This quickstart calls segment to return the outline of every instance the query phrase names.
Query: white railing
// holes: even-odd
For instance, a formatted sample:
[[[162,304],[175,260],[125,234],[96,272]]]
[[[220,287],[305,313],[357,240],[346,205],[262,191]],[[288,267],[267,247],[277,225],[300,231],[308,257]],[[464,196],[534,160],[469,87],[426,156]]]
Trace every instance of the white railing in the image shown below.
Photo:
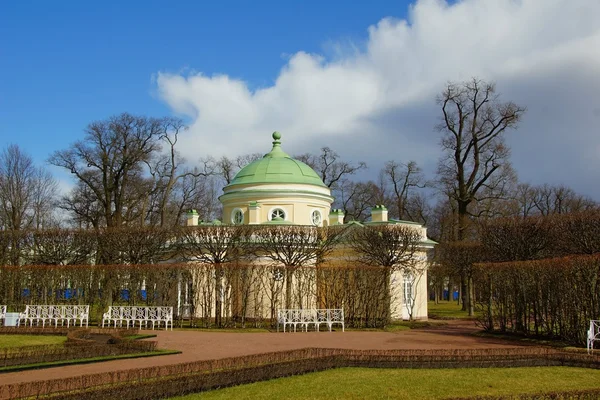
[[[343,332],[345,328],[344,321],[344,313],[343,309],[279,309],[277,315],[277,331],[282,324],[284,333],[286,330],[286,326],[294,326],[294,332],[296,332],[298,324],[303,330],[308,331],[309,325],[314,325],[316,331],[319,331],[320,325],[326,325],[331,333],[333,324],[340,324]]]
[[[44,328],[46,322],[54,322],[55,327],[57,328],[59,321],[63,327],[65,322],[69,328],[72,323],[75,327],[78,320],[82,327],[85,321],[86,328],[89,322],[89,305],[26,305],[26,310],[19,315],[19,324],[21,320],[26,327],[28,322],[30,326],[42,324]]]
[[[598,340],[599,342],[600,340],[600,320],[591,320],[590,322],[590,326],[587,335],[587,350],[589,354],[592,350],[593,352],[594,345],[594,341]]]
[[[130,325],[134,328],[138,323],[140,330],[144,326],[152,325],[152,329],[163,326],[168,329],[170,324],[171,331],[173,328],[173,307],[151,306],[109,306],[108,311],[103,314],[102,327],[106,324],[109,328],[111,324],[115,327],[124,325],[128,329]]]

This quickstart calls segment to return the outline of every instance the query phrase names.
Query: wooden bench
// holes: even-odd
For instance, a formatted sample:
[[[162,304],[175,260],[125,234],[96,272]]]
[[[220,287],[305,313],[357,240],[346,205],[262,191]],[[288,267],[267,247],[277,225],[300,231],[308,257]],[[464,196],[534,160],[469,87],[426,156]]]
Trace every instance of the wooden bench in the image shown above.
[[[138,323],[141,330],[143,326],[152,325],[152,330],[156,326],[160,327],[164,325],[165,329],[169,328],[173,329],[173,307],[153,306],[109,306],[108,311],[103,314],[102,327],[106,324],[109,328],[113,322],[114,327],[122,327],[124,323],[126,328],[130,326],[135,327]]]
[[[4,320],[6,316],[7,306],[5,305],[0,305],[0,321],[3,325],[4,324]]]
[[[298,325],[307,332],[310,325],[314,325],[316,331],[318,331],[321,324],[328,326],[330,333],[334,324],[340,324],[343,332],[345,328],[344,321],[344,313],[343,309],[279,309],[277,315],[277,329],[279,332],[279,325],[283,325],[283,331],[286,332],[286,326],[290,326],[290,332],[293,325],[295,333]]]
[[[593,352],[594,345],[594,341],[598,340],[599,342],[600,340],[600,320],[591,320],[590,322],[590,326],[587,335],[587,350],[589,354],[592,350]]]
[[[19,324],[21,320],[26,327],[28,322],[31,327],[34,323],[39,326],[40,322],[44,328],[46,322],[54,322],[55,327],[57,328],[59,321],[63,327],[65,322],[69,328],[71,323],[72,322],[75,327],[78,320],[81,326],[83,326],[84,321],[87,328],[88,327],[89,319],[89,305],[26,305],[25,311],[19,314]]]

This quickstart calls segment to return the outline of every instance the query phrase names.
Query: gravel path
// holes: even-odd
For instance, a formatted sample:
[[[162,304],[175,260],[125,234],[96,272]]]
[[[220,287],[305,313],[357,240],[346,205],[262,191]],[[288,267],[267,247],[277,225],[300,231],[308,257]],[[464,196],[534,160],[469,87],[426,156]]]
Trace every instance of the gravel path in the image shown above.
[[[156,333],[158,342],[158,348],[180,350],[182,354],[137,359],[119,360],[90,364],[69,366],[0,374],[0,384],[4,384],[71,377],[103,372],[181,363],[201,360],[214,359],[260,353],[312,347],[356,349],[461,349],[515,347],[515,343],[506,342],[499,339],[478,337],[471,334],[478,330],[472,322],[458,321],[450,321],[447,325],[433,328],[417,329],[395,332],[367,332],[361,331],[307,332],[285,333],[279,332],[249,333],[202,332],[187,330],[163,331],[147,331],[147,333]]]

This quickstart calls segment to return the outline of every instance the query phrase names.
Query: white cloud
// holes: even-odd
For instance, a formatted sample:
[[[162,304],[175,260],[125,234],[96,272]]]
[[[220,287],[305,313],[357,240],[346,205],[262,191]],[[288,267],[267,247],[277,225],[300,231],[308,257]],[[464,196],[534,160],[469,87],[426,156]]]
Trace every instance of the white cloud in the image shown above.
[[[441,0],[420,0],[410,7],[408,20],[385,18],[369,28],[365,46],[340,44],[334,59],[302,52],[291,55],[271,86],[250,90],[248,83],[222,75],[182,74],[158,73],[156,82],[159,94],[175,112],[190,116],[193,120],[189,133],[183,138],[180,149],[188,159],[195,160],[201,155],[238,154],[269,151],[269,133],[277,129],[283,133],[284,149],[293,154],[317,150],[327,144],[346,158],[367,160],[375,170],[387,159],[405,160],[414,159],[431,170],[439,155],[437,135],[432,131],[439,115],[433,99],[448,80],[464,80],[473,76],[496,81],[503,98],[527,106],[529,111],[518,132],[510,134],[514,162],[522,178],[535,183],[565,183],[600,200],[600,188],[597,184],[600,167],[600,102],[598,95],[600,91],[600,2],[596,0],[466,0],[450,5]]]

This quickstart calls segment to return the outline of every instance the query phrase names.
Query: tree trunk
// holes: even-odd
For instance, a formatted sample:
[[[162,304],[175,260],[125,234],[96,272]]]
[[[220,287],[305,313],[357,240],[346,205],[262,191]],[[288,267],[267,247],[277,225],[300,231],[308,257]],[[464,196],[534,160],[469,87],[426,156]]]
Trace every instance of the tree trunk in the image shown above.
[[[219,264],[215,264],[215,325],[218,329],[222,327],[222,269]]]
[[[473,277],[469,276],[467,281],[468,299],[468,315],[470,316],[474,316],[474,300],[475,302],[474,295],[474,288]]]
[[[468,298],[469,294],[468,287],[468,280],[465,276],[461,276],[460,299],[461,299],[462,307],[462,311],[467,311],[469,301]]]
[[[288,266],[286,266],[286,285],[285,304],[285,308],[288,309],[294,308],[292,302],[292,294],[293,286],[292,288],[293,272],[294,272],[292,268]]]

